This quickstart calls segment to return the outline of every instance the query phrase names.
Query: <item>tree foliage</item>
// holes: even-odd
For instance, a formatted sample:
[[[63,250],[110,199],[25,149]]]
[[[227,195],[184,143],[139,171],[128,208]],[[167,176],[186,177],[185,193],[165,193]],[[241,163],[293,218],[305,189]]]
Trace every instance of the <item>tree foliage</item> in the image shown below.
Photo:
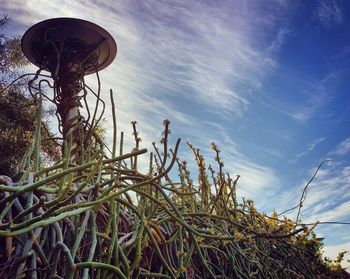
[[[4,34],[0,33],[0,69],[1,77],[0,81],[2,86],[4,82],[8,82],[12,78],[20,73],[20,68],[26,65],[28,62],[25,58],[21,50],[20,44],[20,40],[19,36],[11,37]],[[4,28],[7,24],[9,20],[8,16],[4,16],[0,21],[0,30]]]
[[[30,145],[32,136],[35,129],[35,120],[37,112],[37,106],[34,98],[26,92],[26,79],[15,80],[22,74],[22,68],[28,63],[21,50],[20,41],[20,37],[11,37],[4,34],[0,34],[0,155],[0,174],[4,175],[13,176],[16,172],[21,159]],[[47,158],[58,158],[59,149],[53,141],[49,140],[50,134],[47,128],[47,121],[44,116],[42,133],[43,139],[43,150]],[[0,21],[0,28],[4,28],[10,19],[5,16]]]

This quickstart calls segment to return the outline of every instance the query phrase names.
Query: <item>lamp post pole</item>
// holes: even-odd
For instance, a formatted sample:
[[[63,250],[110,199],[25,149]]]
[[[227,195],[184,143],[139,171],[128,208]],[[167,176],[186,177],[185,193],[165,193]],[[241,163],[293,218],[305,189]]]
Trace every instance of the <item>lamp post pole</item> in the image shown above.
[[[60,120],[60,125],[64,141],[71,141],[70,156],[71,161],[78,163],[83,152],[84,137],[82,119],[79,110],[81,97],[79,93],[83,88],[83,79],[85,75],[92,74],[105,68],[113,62],[117,52],[117,46],[115,41],[111,35],[105,30],[96,24],[84,20],[72,18],[54,18],[37,23],[27,30],[22,39],[22,50],[26,57],[34,64],[44,70],[50,72],[54,82],[54,88],[55,92],[53,101],[57,106],[57,110]]]
[[[79,108],[80,106],[80,100],[79,93],[82,89],[81,79],[83,76],[79,74],[78,65],[70,63],[67,67],[63,67],[63,71],[59,74],[57,87],[61,95],[61,99],[57,106],[57,111],[60,116],[62,124],[63,139],[68,141],[71,140],[71,144],[70,151],[71,156],[70,158],[72,162],[78,163],[80,156],[83,151],[84,137],[83,139],[84,134],[79,132],[83,129]]]

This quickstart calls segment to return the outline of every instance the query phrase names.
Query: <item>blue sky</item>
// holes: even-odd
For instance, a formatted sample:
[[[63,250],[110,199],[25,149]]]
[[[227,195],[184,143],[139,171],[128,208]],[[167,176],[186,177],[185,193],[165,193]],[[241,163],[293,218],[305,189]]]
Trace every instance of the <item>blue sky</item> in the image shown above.
[[[216,142],[221,149],[226,171],[233,175],[240,174],[239,195],[255,200],[258,210],[269,212],[274,209],[281,211],[298,203],[303,187],[323,159],[334,159],[323,167],[309,188],[307,198],[302,211],[302,220],[306,222],[321,221],[337,221],[350,222],[350,129],[350,97],[348,93],[350,72],[350,1],[331,0],[290,1],[286,0],[246,1],[242,0],[194,1],[177,0],[171,1],[85,1],[1,0],[2,11],[13,17],[7,32],[21,35],[33,24],[51,17],[77,17],[92,21],[107,29],[117,41],[118,47],[117,59],[112,65],[101,73],[103,95],[108,98],[109,87],[114,89],[118,112],[119,129],[124,130],[131,139],[131,120],[137,120],[144,147],[151,147],[151,142],[160,139],[163,119],[171,120],[172,139],[182,137],[181,157],[189,162],[193,161],[184,142],[189,141],[201,149],[209,164],[213,155],[210,149],[210,142]],[[319,235],[325,237],[326,252],[333,257],[340,250],[350,250],[350,236],[346,233],[348,226],[343,225],[323,226],[317,229]],[[90,76],[87,81],[93,85],[96,81]],[[106,122],[105,127],[111,127],[111,122]]]

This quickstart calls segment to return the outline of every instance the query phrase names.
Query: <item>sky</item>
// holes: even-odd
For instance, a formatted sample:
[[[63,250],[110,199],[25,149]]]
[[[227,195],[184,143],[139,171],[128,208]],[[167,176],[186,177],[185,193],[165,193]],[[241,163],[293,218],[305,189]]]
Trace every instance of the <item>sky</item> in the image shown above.
[[[137,120],[143,147],[151,148],[151,143],[161,138],[163,119],[171,120],[171,144],[179,137],[183,139],[179,157],[195,165],[185,142],[189,142],[199,148],[207,160],[207,165],[214,162],[210,143],[215,142],[220,148],[226,171],[232,175],[241,174],[238,192],[240,196],[253,199],[259,210],[269,213],[273,210],[280,212],[297,205],[304,187],[322,161],[326,159],[333,160],[324,164],[316,177],[309,186],[301,217],[303,222],[327,221],[350,222],[350,97],[349,93],[350,63],[350,2],[338,0],[219,0],[215,1],[163,0],[128,1],[14,0],[0,0],[2,13],[8,14],[12,18],[5,32],[20,36],[33,24],[52,17],[75,17],[91,21],[105,28],[116,40],[118,47],[117,57],[111,65],[100,73],[103,99],[108,100],[109,89],[113,88],[117,109],[118,127],[131,139],[131,121]],[[349,225],[319,225],[316,231],[320,237],[325,237],[325,254],[334,258],[340,250],[350,250]],[[111,132],[110,102],[107,103],[106,139],[111,142]],[[94,77],[87,77],[89,84],[96,84]],[[295,218],[293,211],[289,216]]]

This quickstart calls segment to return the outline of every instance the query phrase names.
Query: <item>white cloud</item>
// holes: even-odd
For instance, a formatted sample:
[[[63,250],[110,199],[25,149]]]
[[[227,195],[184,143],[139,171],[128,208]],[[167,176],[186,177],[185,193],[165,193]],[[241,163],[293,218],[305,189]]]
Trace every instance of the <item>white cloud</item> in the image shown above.
[[[227,170],[242,175],[242,193],[250,197],[272,185],[277,179],[272,169],[252,162],[239,152],[235,143],[224,129],[217,130],[222,124],[208,126],[204,124],[207,112],[218,114],[226,120],[242,117],[249,108],[250,103],[248,93],[250,88],[260,88],[265,76],[277,65],[273,58],[266,50],[265,36],[280,19],[277,11],[286,8],[285,1],[278,1],[270,6],[274,8],[261,14],[261,5],[243,1],[229,1],[216,5],[208,3],[191,1],[173,1],[160,3],[156,1],[114,1],[113,4],[107,1],[34,1],[30,0],[22,2],[14,0],[6,2],[4,9],[17,21],[22,24],[23,31],[34,23],[52,17],[68,16],[81,18],[92,21],[109,31],[118,43],[118,52],[115,62],[101,73],[102,87],[102,96],[106,101],[106,111],[110,116],[109,88],[113,88],[117,110],[118,130],[127,131],[128,142],[132,142],[130,121],[137,120],[141,132],[142,146],[150,147],[152,141],[160,138],[162,121],[166,118],[171,119],[173,134],[189,138],[196,146],[209,148],[210,141],[214,141],[225,149],[224,153],[235,154],[226,156]],[[189,106],[201,111],[200,116],[192,114],[191,110],[184,111],[179,100]],[[96,83],[92,76],[86,79],[90,85]],[[283,31],[275,44],[282,44]],[[112,130],[110,122],[106,131]],[[133,148],[131,143],[126,149]],[[106,139],[111,140],[110,133]]]
[[[343,156],[348,154],[350,151],[350,137],[348,138],[347,138],[340,143],[332,153],[331,151],[331,155],[339,155]]]
[[[316,16],[322,25],[323,26],[327,29],[329,29],[334,26],[339,25],[343,22],[344,18],[344,16],[341,5],[340,5],[339,1],[335,0],[323,0],[321,1],[320,1],[316,11]]]
[[[107,80],[107,84],[115,88],[117,83],[127,83],[129,99],[133,97],[142,98],[141,94],[146,92],[154,98],[160,93],[169,94],[175,91],[189,100],[202,103],[209,110],[240,116],[247,110],[249,103],[246,95],[247,89],[237,89],[242,86],[254,88],[260,84],[267,71],[265,61],[269,60],[273,63],[272,59],[255,47],[258,42],[254,33],[257,24],[268,26],[268,21],[274,17],[273,13],[260,16],[256,7],[251,4],[237,2],[233,3],[227,2],[222,5],[208,5],[201,2],[186,2],[180,1],[164,2],[160,5],[153,1],[141,2],[131,1],[127,2],[117,1],[112,4],[102,2],[76,1],[72,3],[68,1],[26,1],[22,4],[17,1],[11,1],[4,6],[9,13],[15,12],[15,19],[28,26],[36,22],[50,17],[67,16],[78,17],[93,21],[110,31],[117,41],[118,45],[118,56],[113,68],[116,73],[112,80]]]
[[[327,106],[335,97],[337,94],[336,86],[342,74],[338,71],[333,71],[328,73],[321,79],[316,79],[313,77],[295,70],[287,66],[267,59],[265,62],[267,68],[269,67],[272,73],[271,74],[277,82],[277,84],[284,83],[281,89],[278,84],[277,87],[278,91],[275,92],[274,83],[268,84],[264,91],[254,99],[266,108],[277,112],[287,116],[296,121],[303,124],[316,119],[316,117],[325,117],[323,109],[328,108]],[[293,96],[293,98],[286,98],[286,96]]]
[[[296,155],[296,157],[292,160],[289,162],[296,162],[299,158],[304,156],[307,155],[307,154],[315,149],[315,147],[325,140],[325,138],[323,137],[316,139],[311,143],[308,145],[306,150]]]
[[[302,105],[297,105],[289,106],[291,105],[282,106],[281,112],[300,122],[305,122],[314,117],[319,115],[319,111],[327,105],[331,101],[335,94],[333,88],[334,84],[338,77],[338,74],[335,72],[331,72],[326,75],[323,79],[319,80],[310,80],[305,77],[301,77],[298,81],[300,88],[296,88],[304,95],[305,100]],[[298,78],[297,72],[294,78]]]
[[[317,90],[309,99],[307,104],[300,107],[295,111],[290,113],[290,116],[296,120],[301,121],[299,122],[304,122],[308,120],[315,115],[317,111],[327,103],[330,97],[328,91],[327,93],[321,85],[320,87],[315,90]]]
[[[283,45],[288,38],[290,36],[291,32],[289,28],[285,26],[282,26],[278,31],[276,36],[275,38],[270,45],[269,48],[270,51],[278,51]]]

